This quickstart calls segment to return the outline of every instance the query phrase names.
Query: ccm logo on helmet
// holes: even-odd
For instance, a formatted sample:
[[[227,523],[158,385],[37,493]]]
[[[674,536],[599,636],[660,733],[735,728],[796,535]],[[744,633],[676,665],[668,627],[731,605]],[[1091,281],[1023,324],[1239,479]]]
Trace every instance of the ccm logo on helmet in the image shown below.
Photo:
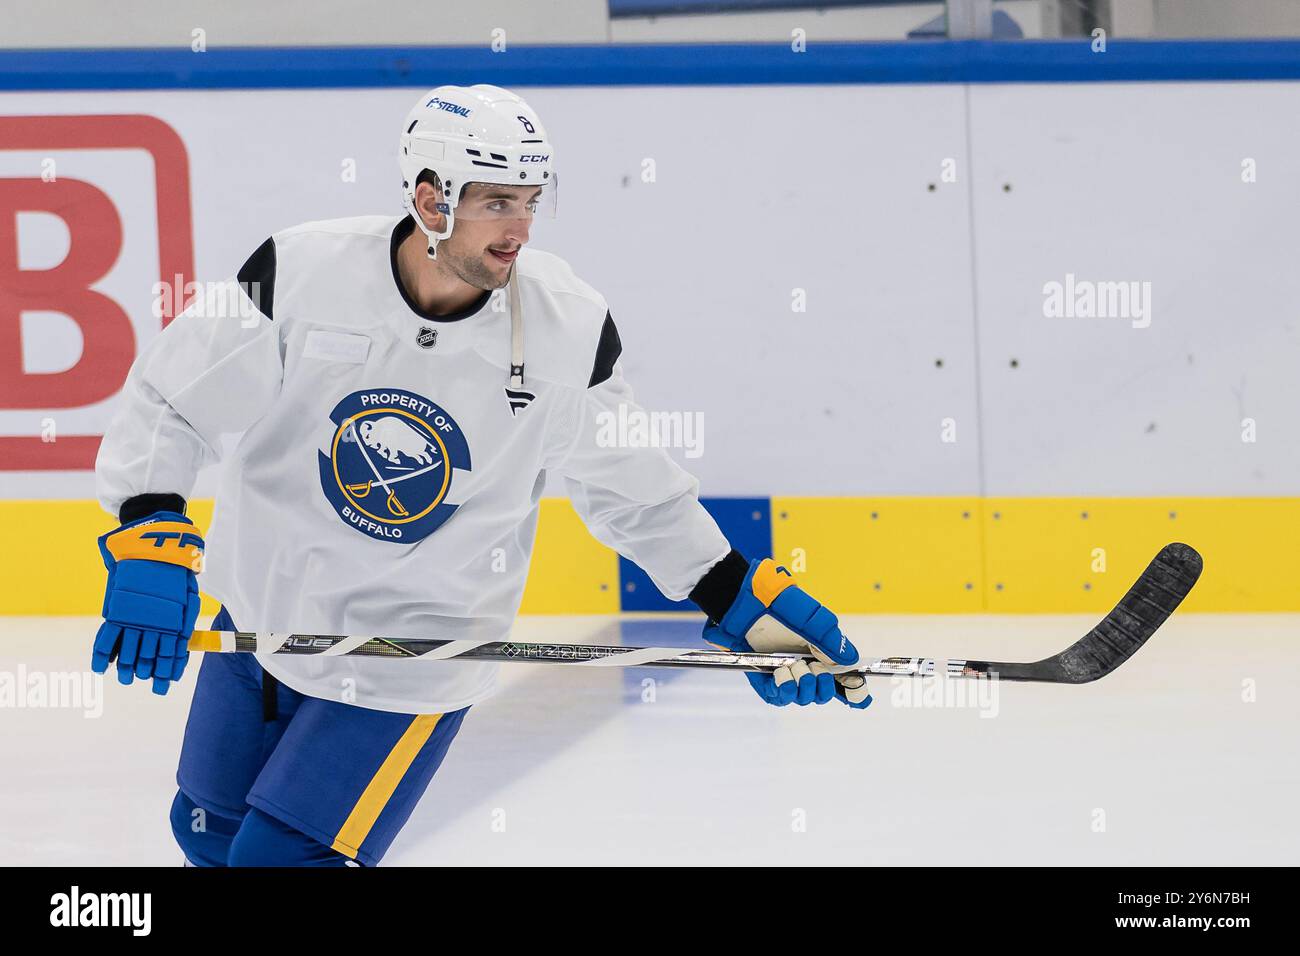
[[[547,162],[550,158],[549,154],[527,154],[521,156],[519,161],[522,163],[531,162]]]
[[[468,118],[472,109],[434,97],[426,104],[426,108],[435,108],[462,116]]]

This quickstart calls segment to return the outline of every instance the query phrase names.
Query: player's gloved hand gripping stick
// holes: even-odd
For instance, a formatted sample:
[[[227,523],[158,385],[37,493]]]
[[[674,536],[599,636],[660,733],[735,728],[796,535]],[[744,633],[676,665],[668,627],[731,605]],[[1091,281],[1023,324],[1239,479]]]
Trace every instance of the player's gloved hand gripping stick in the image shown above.
[[[862,674],[835,674],[833,669],[856,666],[860,660],[857,649],[840,630],[836,616],[796,585],[789,572],[769,559],[753,560],[733,603],[720,622],[705,624],[703,639],[728,650],[744,652],[810,652],[817,660],[778,667],[770,673],[747,672],[748,680],[762,699],[775,706],[821,704],[837,699],[855,709],[866,708],[872,702]]]
[[[196,572],[201,570],[204,542],[191,520],[176,512],[161,512],[127,523],[97,539],[109,575],[102,614],[105,619],[96,636],[92,656],[92,670],[102,674],[116,658],[119,682],[129,684],[136,678],[153,678],[153,693],[165,695],[171,682],[181,678],[188,658],[188,642],[200,609]]]

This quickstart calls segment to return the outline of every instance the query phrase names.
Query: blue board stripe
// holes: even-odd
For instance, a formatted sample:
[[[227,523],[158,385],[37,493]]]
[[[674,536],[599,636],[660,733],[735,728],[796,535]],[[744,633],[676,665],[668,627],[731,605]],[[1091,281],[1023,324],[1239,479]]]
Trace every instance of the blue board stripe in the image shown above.
[[[892,43],[810,43],[806,53],[795,53],[785,44],[666,44],[566,46],[511,46],[501,54],[485,48],[447,47],[226,48],[197,53],[184,49],[42,50],[0,50],[0,91],[417,87],[488,82],[510,87],[553,86],[1067,82],[1253,80],[1300,80],[1300,40],[1190,41],[1111,40],[1105,53],[1094,53],[1086,40],[1065,41],[919,41]]]
[[[705,497],[700,501],[713,517],[732,546],[749,559],[771,556],[772,550],[771,510],[769,498],[719,497]],[[623,611],[688,611],[699,612],[699,608],[690,601],[674,602],[667,599],[655,586],[649,577],[640,567],[620,556],[619,561],[620,587],[620,606]]]

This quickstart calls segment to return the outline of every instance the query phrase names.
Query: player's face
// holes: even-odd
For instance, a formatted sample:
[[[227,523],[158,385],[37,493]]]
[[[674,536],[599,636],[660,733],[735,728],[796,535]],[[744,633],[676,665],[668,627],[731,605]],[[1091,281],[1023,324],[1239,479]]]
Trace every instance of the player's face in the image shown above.
[[[455,223],[451,236],[438,246],[438,260],[442,260],[446,251],[446,264],[466,283],[479,289],[497,289],[506,285],[513,264],[521,248],[528,240],[536,197],[541,190],[533,187],[470,184],[457,205]]]

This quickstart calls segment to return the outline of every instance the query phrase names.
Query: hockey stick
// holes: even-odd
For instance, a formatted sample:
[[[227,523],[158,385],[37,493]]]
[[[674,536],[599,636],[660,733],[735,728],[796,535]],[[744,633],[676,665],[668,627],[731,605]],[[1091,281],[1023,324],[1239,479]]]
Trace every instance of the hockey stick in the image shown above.
[[[372,637],[364,639],[330,635],[195,631],[189,645],[191,651],[404,658],[559,663],[592,666],[698,667],[742,671],[768,671],[809,657],[793,653],[736,653],[725,651],[543,643],[459,641]],[[1202,569],[1202,557],[1187,544],[1173,543],[1164,547],[1113,610],[1085,636],[1058,654],[1033,663],[947,660],[945,672],[949,677],[977,678],[994,676],[1003,680],[1075,684],[1091,682],[1114,671],[1146,642],[1181,603],[1197,581]],[[893,657],[874,659],[841,671],[868,675],[925,677],[935,675],[937,662],[933,658]],[[345,641],[359,645],[345,649],[339,646]]]

